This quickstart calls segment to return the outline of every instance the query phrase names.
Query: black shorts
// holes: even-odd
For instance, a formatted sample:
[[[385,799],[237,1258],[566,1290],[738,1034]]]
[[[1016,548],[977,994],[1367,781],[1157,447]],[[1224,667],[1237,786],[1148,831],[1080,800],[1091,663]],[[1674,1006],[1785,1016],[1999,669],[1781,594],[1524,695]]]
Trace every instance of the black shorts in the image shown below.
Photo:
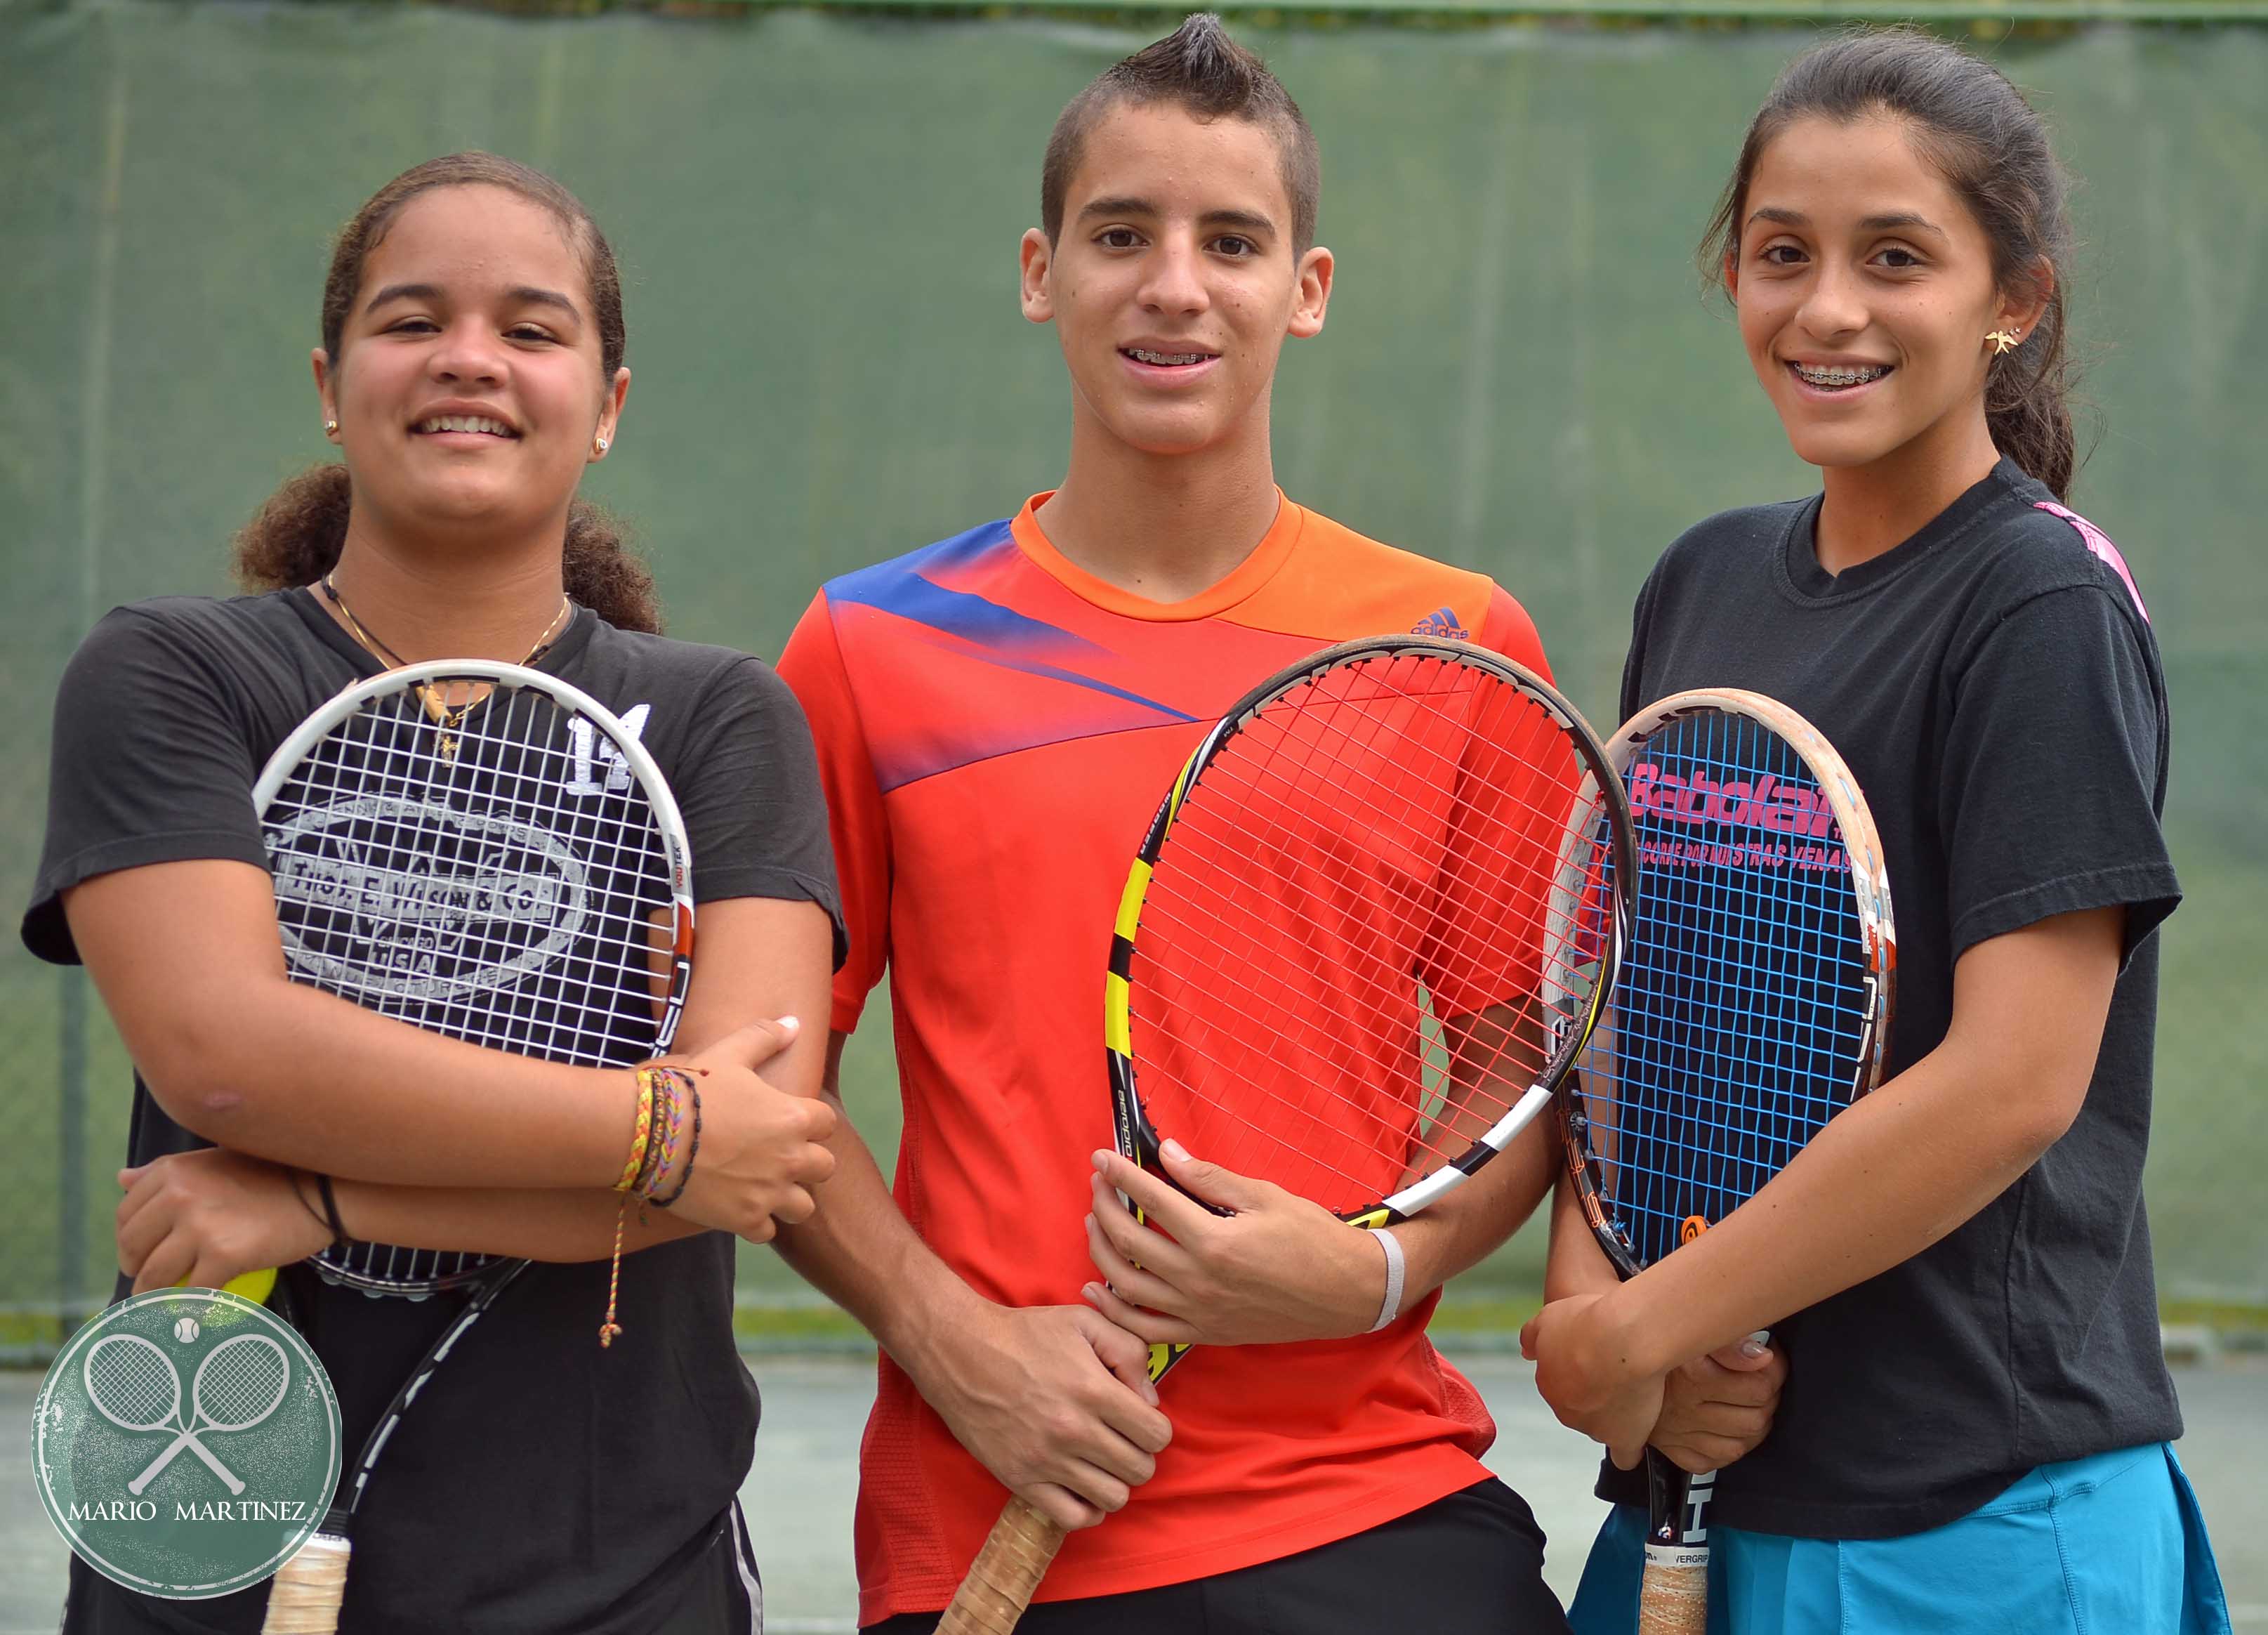
[[[1035,1603],[1019,1624],[1020,1635],[1376,1635],[1421,1630],[1428,1635],[1567,1635],[1565,1612],[1542,1577],[1544,1536],[1523,1499],[1492,1477],[1413,1513],[1329,1544],[1207,1579],[1113,1595]],[[904,1614],[868,1627],[868,1635],[930,1635],[940,1614]]]

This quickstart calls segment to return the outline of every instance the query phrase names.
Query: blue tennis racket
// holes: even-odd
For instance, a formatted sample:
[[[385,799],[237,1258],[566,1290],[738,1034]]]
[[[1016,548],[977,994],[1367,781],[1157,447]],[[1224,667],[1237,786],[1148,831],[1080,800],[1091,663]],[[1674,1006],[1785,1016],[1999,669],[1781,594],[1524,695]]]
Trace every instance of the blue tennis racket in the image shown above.
[[[1579,1086],[1561,1104],[1568,1160],[1594,1235],[1625,1279],[1696,1238],[1758,1191],[1840,1110],[1876,1084],[1894,997],[1895,946],[1891,904],[1879,838],[1854,777],[1825,738],[1786,706],[1750,692],[1705,690],[1680,693],[1642,710],[1609,740],[1609,760],[1628,792],[1639,858],[1630,937],[1620,974],[1585,1053]],[[1714,1473],[1690,1475],[1648,1448],[1649,1528],[1639,1623],[1648,1635],[1705,1635],[1708,1510]]]

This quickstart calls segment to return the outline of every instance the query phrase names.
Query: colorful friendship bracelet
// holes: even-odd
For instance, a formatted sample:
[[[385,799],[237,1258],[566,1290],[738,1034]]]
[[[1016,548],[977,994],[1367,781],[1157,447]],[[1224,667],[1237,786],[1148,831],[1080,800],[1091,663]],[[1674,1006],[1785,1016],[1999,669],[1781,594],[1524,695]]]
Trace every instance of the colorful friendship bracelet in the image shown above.
[[[681,1197],[690,1179],[697,1157],[702,1129],[701,1099],[697,1082],[690,1073],[683,1075],[684,1086],[690,1097],[692,1110],[692,1130],[684,1166],[674,1188],[666,1196],[654,1196],[650,1199],[657,1208],[668,1209]]]
[[[637,1071],[638,1098],[635,1110],[630,1152],[625,1166],[613,1189],[626,1194],[633,1189],[645,1163],[652,1127],[652,1081],[649,1066],[641,1066]]]
[[[614,1189],[621,1194],[611,1258],[607,1311],[599,1334],[602,1349],[623,1331],[617,1321],[621,1264],[629,1209],[633,1197],[665,1208],[682,1196],[698,1146],[700,1130],[699,1092],[692,1073],[671,1064],[648,1062],[636,1069],[639,1092],[630,1154]],[[692,1103],[693,1133],[683,1169],[666,1200],[656,1193],[674,1167],[688,1100]]]
[[[674,1171],[682,1127],[689,1078],[680,1068],[655,1063],[642,1070],[652,1081],[655,1104],[653,1121],[654,1139],[650,1145],[648,1161],[639,1175],[635,1190],[642,1199],[651,1200],[664,1180]]]

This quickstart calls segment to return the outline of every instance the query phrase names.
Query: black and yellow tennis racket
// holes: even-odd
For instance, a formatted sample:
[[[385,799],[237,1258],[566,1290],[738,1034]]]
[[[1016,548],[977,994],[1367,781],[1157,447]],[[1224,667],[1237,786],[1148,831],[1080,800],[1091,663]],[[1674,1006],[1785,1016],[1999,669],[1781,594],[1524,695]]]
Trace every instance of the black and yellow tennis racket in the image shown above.
[[[1156,1174],[1167,1137],[1234,1171],[1275,1183],[1369,1229],[1401,1221],[1444,1196],[1503,1150],[1544,1107],[1582,1049],[1617,965],[1635,855],[1628,811],[1600,742],[1558,692],[1521,667],[1466,643],[1399,636],[1334,646],[1261,684],[1207,733],[1153,818],[1123,891],[1104,984],[1108,1080],[1121,1152]],[[1042,1513],[1012,1499],[938,1627],[943,1635],[1005,1635],[1030,1601],[1064,1536]],[[1150,1376],[1163,1376],[1188,1348],[1152,1346]]]

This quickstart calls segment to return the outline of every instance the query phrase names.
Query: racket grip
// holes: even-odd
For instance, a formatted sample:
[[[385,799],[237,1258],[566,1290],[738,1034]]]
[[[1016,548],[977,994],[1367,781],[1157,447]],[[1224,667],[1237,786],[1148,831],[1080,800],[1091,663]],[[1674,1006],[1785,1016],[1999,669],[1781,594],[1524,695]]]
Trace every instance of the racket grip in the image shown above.
[[[296,1554],[274,1575],[261,1635],[335,1635],[351,1552],[348,1538],[320,1530],[309,1537]]]
[[[1672,1566],[1649,1563],[1644,1569],[1640,1598],[1638,1625],[1639,1635],[1706,1635],[1708,1598],[1706,1565]]]
[[[1020,1497],[1007,1503],[936,1627],[937,1635],[1012,1635],[1064,1540],[1064,1531]]]

